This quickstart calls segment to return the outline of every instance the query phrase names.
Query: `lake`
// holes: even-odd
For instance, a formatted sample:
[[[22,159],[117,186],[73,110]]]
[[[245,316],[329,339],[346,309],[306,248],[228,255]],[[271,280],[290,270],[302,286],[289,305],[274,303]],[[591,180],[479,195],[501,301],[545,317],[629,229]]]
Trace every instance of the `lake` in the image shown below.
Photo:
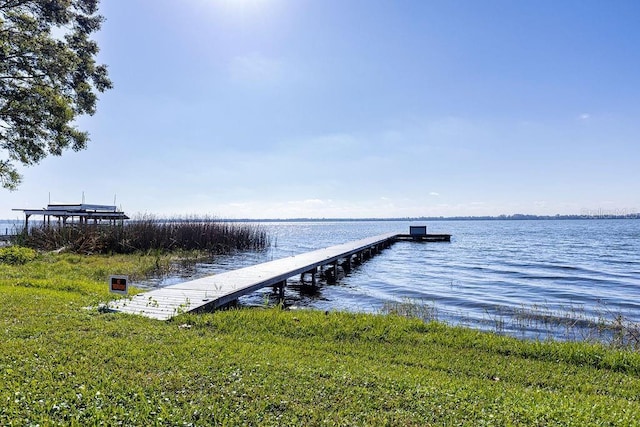
[[[538,338],[551,337],[583,340],[591,332],[587,326],[598,326],[598,321],[624,320],[640,324],[640,221],[636,219],[621,220],[540,220],[434,221],[427,223],[429,233],[448,233],[453,235],[451,243],[426,243],[400,242],[353,270],[335,284],[323,284],[314,290],[302,285],[298,277],[290,279],[285,293],[285,305],[291,307],[378,313],[397,306],[416,306],[433,318],[455,324]],[[309,251],[387,232],[407,233],[411,222],[392,221],[283,222],[263,223],[272,238],[272,245],[264,252],[217,257],[213,263],[200,263],[175,275],[149,280],[143,286],[161,286]],[[270,288],[240,299],[240,305],[263,305],[276,297]]]

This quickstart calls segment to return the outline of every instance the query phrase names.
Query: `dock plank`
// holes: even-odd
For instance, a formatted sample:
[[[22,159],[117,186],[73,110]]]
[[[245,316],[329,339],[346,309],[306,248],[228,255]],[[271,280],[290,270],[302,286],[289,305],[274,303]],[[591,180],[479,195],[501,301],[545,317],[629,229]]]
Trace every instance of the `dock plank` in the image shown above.
[[[263,263],[164,287],[111,302],[107,307],[113,311],[141,315],[161,320],[167,320],[181,313],[223,306],[243,296],[265,287],[277,285],[284,282],[289,278],[338,261],[378,246],[387,246],[395,241],[396,233],[388,233]]]

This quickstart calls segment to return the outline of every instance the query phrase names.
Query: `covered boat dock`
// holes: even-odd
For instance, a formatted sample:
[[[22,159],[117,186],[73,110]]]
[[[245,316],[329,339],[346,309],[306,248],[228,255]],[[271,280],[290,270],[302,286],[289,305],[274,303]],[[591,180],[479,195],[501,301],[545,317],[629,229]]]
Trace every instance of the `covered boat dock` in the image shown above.
[[[43,217],[43,222],[47,225],[51,225],[52,217],[59,225],[63,227],[70,223],[82,225],[107,223],[112,225],[116,225],[118,221],[126,220],[130,218],[122,212],[118,210],[116,206],[85,204],[49,204],[46,208],[38,209],[12,209],[15,211],[22,211],[25,215],[25,230],[28,230],[30,217],[35,215]]]

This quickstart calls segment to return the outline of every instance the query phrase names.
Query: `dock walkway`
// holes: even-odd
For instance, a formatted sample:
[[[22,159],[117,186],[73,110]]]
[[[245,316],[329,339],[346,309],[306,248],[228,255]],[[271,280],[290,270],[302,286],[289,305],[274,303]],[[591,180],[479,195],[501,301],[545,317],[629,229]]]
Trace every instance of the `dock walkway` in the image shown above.
[[[339,260],[344,260],[349,265],[353,256],[360,259],[374,254],[394,243],[398,234],[388,233],[372,237],[255,265],[161,288],[111,302],[107,307],[112,311],[143,315],[154,319],[167,320],[181,313],[213,309],[224,306],[244,295],[248,294],[267,286],[275,286],[280,288],[281,292],[288,278],[308,273],[315,274],[318,268],[328,265],[337,268]]]

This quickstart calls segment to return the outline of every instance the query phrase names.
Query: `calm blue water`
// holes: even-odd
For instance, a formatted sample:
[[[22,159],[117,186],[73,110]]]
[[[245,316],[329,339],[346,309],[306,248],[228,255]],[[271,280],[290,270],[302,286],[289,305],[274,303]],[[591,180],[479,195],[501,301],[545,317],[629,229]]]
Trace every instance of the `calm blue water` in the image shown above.
[[[21,231],[24,225],[24,221],[12,220],[0,220],[0,235],[13,234],[17,234],[17,232]]]
[[[604,319],[610,320],[619,315],[632,322],[640,322],[640,220],[623,220],[443,221],[427,222],[429,233],[448,233],[453,235],[452,243],[425,243],[399,242],[357,268],[333,285],[322,284],[315,293],[301,287],[298,276],[289,280],[285,296],[286,306],[380,313],[387,304],[413,302],[428,307],[438,319],[451,323],[531,336],[548,334],[550,319],[557,319],[553,334],[567,339],[566,322],[576,325]],[[263,223],[272,237],[272,246],[261,254],[240,254],[219,258],[212,264],[202,263],[178,276],[166,277],[147,284],[161,286],[182,280],[220,272],[388,232],[407,233],[412,222],[360,222]],[[241,299],[242,305],[261,305],[274,298],[270,288]]]

